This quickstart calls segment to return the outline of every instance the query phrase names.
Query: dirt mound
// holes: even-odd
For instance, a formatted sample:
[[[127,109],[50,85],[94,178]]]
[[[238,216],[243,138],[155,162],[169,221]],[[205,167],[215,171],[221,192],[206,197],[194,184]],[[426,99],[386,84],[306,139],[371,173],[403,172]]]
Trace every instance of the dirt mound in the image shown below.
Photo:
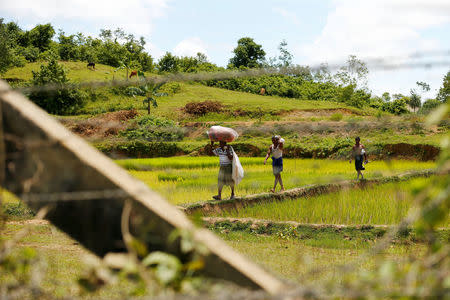
[[[103,114],[95,118],[96,119],[100,119],[106,121],[119,121],[123,122],[134,118],[138,115],[138,113],[136,109],[133,109],[129,110],[124,110],[113,112]]]
[[[84,137],[106,137],[116,135],[127,127],[126,122],[127,121],[136,117],[139,113],[134,109],[130,110],[123,110],[115,112],[107,113],[95,117],[87,120],[66,121],[65,125],[73,132]]]
[[[207,113],[215,112],[217,113],[222,111],[223,109],[223,104],[217,101],[205,100],[207,101],[199,102],[190,102],[188,103],[184,106],[183,111],[189,114],[198,116],[200,115],[204,115]]]
[[[421,144],[415,144],[399,143],[397,144],[388,144],[384,145],[382,154],[391,157],[403,158],[407,159],[416,158],[425,161],[431,160],[435,160],[438,156],[440,152],[439,148],[431,145]]]

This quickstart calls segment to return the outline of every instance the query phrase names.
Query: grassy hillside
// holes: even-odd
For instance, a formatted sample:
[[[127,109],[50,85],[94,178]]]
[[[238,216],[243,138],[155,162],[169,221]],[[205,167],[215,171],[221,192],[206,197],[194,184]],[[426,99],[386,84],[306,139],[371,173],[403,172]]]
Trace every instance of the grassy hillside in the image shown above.
[[[170,92],[168,96],[158,98],[158,107],[151,107],[151,116],[173,120],[176,128],[162,130],[178,130],[184,137],[174,140],[132,137],[124,137],[121,133],[126,129],[134,126],[133,118],[146,115],[146,107],[143,103],[144,96],[128,96],[125,88],[93,88],[85,90],[89,100],[78,115],[58,118],[70,129],[93,142],[98,148],[108,154],[132,157],[148,157],[169,156],[192,153],[205,154],[204,146],[209,142],[204,132],[212,125],[222,125],[235,128],[241,135],[235,148],[243,155],[252,156],[262,156],[273,134],[280,134],[286,138],[286,157],[343,157],[355,136],[361,136],[363,142],[369,149],[371,153],[380,156],[390,155],[426,159],[435,158],[437,153],[434,149],[394,147],[385,149],[385,145],[401,143],[439,146],[441,138],[448,134],[448,123],[444,123],[442,127],[428,128],[424,127],[424,116],[416,115],[395,116],[372,109],[359,109],[340,103],[325,101],[311,101],[273,96],[264,96],[209,87],[196,83],[189,82],[179,83],[174,82],[162,87],[163,91]],[[68,78],[74,82],[99,81],[118,79],[125,79],[125,70],[114,72],[114,68],[98,64],[95,71],[87,68],[85,62],[61,62],[67,70]],[[32,77],[32,71],[38,70],[41,63],[29,63],[25,67],[10,69],[3,77],[14,85],[25,85]],[[189,114],[183,109],[187,103],[205,101],[216,101],[222,105],[221,111],[202,115]],[[132,117],[124,119],[119,117],[122,110],[136,110]],[[161,130],[157,128],[141,128],[142,131]],[[137,78],[131,78],[130,82],[138,82]],[[117,111],[118,115],[108,114]]]
[[[209,87],[199,84],[187,83],[189,84],[179,84],[179,91],[167,97],[161,97],[158,101],[158,108],[151,109],[155,115],[162,116],[176,120],[183,118],[194,121],[223,121],[230,118],[219,114],[209,114],[200,118],[189,118],[189,116],[182,116],[180,109],[189,102],[209,100],[221,102],[229,111],[240,111],[249,112],[262,110],[263,114],[272,115],[277,115],[283,112],[299,110],[342,109],[353,111],[358,114],[363,114],[360,110],[338,103],[322,101],[301,101],[294,99],[269,96],[264,96]],[[93,115],[105,112],[134,108],[145,113],[145,108],[142,103],[143,97],[126,97],[118,95],[107,88],[100,88],[93,91],[86,107],[82,112]],[[66,68],[68,77],[72,82],[80,82],[101,81],[126,79],[126,70],[121,70],[115,72],[113,67],[97,64],[95,70],[88,69],[85,62],[59,62]],[[41,62],[28,63],[25,67],[11,69],[2,76],[4,80],[25,83],[32,78],[32,71],[38,71]],[[138,78],[134,77],[129,82],[138,82]],[[240,116],[240,120],[249,119]]]

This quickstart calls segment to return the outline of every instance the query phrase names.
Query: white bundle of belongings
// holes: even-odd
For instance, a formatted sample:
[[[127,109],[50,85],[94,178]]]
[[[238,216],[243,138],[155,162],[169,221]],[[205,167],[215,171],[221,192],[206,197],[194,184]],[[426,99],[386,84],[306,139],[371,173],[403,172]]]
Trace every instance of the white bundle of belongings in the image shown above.
[[[239,159],[235,152],[233,151],[232,170],[232,177],[236,185],[239,184],[242,180],[244,176],[244,171]]]
[[[207,131],[208,137],[209,135],[210,140],[217,142],[222,141],[228,142],[232,142],[236,139],[237,139],[239,135],[234,129],[226,127],[218,126],[213,126]]]

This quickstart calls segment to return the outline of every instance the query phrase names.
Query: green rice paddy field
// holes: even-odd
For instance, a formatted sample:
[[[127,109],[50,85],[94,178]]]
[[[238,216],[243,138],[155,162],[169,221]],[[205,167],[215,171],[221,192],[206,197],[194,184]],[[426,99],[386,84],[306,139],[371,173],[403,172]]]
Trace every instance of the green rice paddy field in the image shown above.
[[[217,194],[217,178],[219,166],[218,157],[173,157],[169,158],[143,159],[133,159],[117,161],[118,164],[128,169],[131,174],[141,180],[160,193],[170,202],[174,204],[179,204],[210,200],[213,195]],[[354,179],[356,175],[354,164],[347,161],[308,159],[284,159],[283,179],[286,189],[302,186],[309,184],[331,182],[338,180]],[[245,171],[245,177],[236,190],[238,196],[260,193],[269,191],[273,184],[272,168],[269,160],[267,165],[263,165],[263,158],[242,157],[241,162]],[[365,178],[373,178],[392,175],[414,170],[431,169],[435,167],[435,162],[423,162],[404,160],[394,160],[390,161],[372,161],[366,167]],[[223,198],[229,197],[230,191],[226,186],[224,189]]]
[[[332,224],[388,225],[392,225],[399,222],[406,216],[409,209],[413,206],[414,200],[414,196],[412,192],[418,188],[429,185],[435,178],[418,178],[405,182],[389,183],[367,188],[359,189],[344,190],[340,192],[279,202],[278,201],[244,208],[238,211],[229,211],[216,214],[222,217],[249,218],[264,219],[274,221],[295,221],[301,223]],[[448,218],[442,225],[444,228],[450,226],[450,218]]]

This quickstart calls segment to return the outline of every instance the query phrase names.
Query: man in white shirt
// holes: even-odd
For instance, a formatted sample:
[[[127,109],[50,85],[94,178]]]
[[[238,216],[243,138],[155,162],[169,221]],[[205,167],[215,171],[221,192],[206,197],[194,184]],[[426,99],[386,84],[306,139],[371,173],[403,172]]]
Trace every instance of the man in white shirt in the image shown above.
[[[226,141],[219,141],[219,147],[214,148],[212,152],[217,156],[219,156],[220,168],[218,178],[218,195],[212,197],[216,200],[222,200],[221,196],[222,190],[224,185],[230,186],[231,190],[231,195],[230,199],[233,199],[235,196],[234,189],[235,185],[234,181],[232,177],[232,169],[233,151],[234,151],[232,147],[227,145]],[[214,141],[211,141],[211,146],[214,147]]]

